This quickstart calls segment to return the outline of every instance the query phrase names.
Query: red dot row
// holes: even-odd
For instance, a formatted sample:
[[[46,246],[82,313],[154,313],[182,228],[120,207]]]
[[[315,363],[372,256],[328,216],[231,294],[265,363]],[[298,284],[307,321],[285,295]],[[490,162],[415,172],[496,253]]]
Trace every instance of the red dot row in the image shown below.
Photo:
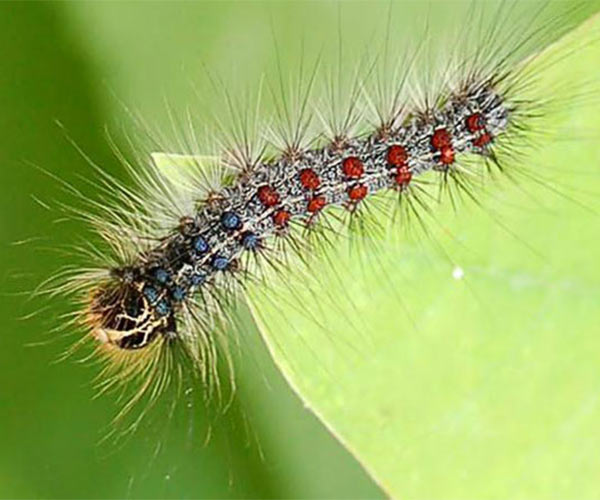
[[[342,163],[342,170],[345,176],[350,179],[359,179],[364,173],[364,166],[362,162],[358,157],[352,156],[344,159]],[[314,170],[307,168],[299,171],[299,179],[301,184],[305,189],[313,191],[317,189],[320,185],[320,179]],[[366,185],[360,184],[349,187],[348,192],[349,198],[354,201],[358,201],[362,199],[366,196],[368,189]],[[315,213],[321,210],[326,204],[325,198],[321,196],[317,196],[309,201],[307,208],[310,213]]]
[[[346,177],[350,179],[359,179],[364,173],[364,166],[360,159],[354,156],[344,159],[342,165],[342,169]],[[268,185],[263,185],[258,189],[257,194],[259,200],[265,207],[269,208],[274,207],[280,203],[280,197],[274,188]],[[299,180],[301,185],[308,190],[313,191],[319,188],[321,183],[320,178],[313,169],[306,168],[299,171]],[[365,198],[368,192],[368,188],[365,184],[352,185],[348,190],[348,195],[351,200],[356,202]],[[325,207],[327,203],[325,196],[315,196],[308,201],[307,210],[310,213],[317,213]],[[281,226],[286,226],[291,216],[288,211],[281,209],[274,213],[273,218],[276,225]]]
[[[408,159],[408,154],[406,148],[400,145],[393,145],[388,148],[387,155],[387,160],[389,165],[395,168],[394,174],[394,178],[399,187],[404,187],[408,185],[412,178],[412,174],[407,163]]]
[[[474,113],[467,117],[466,122],[467,129],[472,133],[483,132],[473,140],[473,145],[480,148],[485,146],[491,142],[492,138],[490,134],[485,130],[485,121],[483,117],[480,113]]]
[[[269,208],[274,207],[280,203],[280,196],[275,190],[275,189],[268,185],[263,185],[258,189],[257,194],[259,200],[264,206]],[[276,225],[281,227],[286,226],[291,216],[288,210],[280,209],[274,213],[273,220]]]
[[[399,187],[406,187],[412,180],[412,174],[407,163],[408,159],[408,152],[404,146],[395,144],[389,147],[387,153],[387,161],[389,165],[395,168],[394,178]],[[436,129],[430,139],[431,146],[440,153],[440,162],[445,165],[453,164],[455,157],[455,153],[451,143],[451,136],[446,128]],[[490,134],[486,132],[483,116],[479,113],[474,113],[466,118],[467,129],[472,133],[485,131],[473,141],[474,146],[482,147],[488,144],[492,139]],[[364,164],[358,157],[352,156],[344,159],[342,163],[342,170],[346,178],[356,180],[364,175]],[[306,190],[315,191],[320,187],[321,181],[314,169],[306,168],[299,172],[299,182]],[[257,195],[261,203],[266,207],[274,207],[280,203],[280,196],[270,185],[263,185],[258,190]],[[368,193],[368,186],[364,184],[354,184],[348,188],[347,192],[351,201],[357,202],[365,198]],[[327,203],[325,196],[316,196],[308,201],[307,211],[311,213],[317,213],[325,207]],[[292,215],[287,210],[281,209],[274,213],[273,219],[277,226],[286,226]]]
[[[388,164],[395,168],[394,177],[398,185],[402,187],[408,185],[413,178],[407,163],[408,155],[406,148],[400,145],[393,145],[388,148],[387,157]],[[352,156],[344,159],[342,163],[342,170],[347,179],[360,179],[364,173],[364,164],[358,157]],[[304,168],[299,173],[299,182],[305,189],[313,191],[319,188],[321,183],[320,178],[312,168]],[[276,206],[280,203],[280,196],[270,185],[263,185],[258,190],[257,195],[261,203],[268,208]],[[365,198],[368,193],[368,186],[360,183],[349,187],[347,191],[350,201],[357,202]],[[308,213],[317,213],[325,207],[327,203],[325,196],[316,196],[308,201],[307,209]],[[448,147],[450,143],[450,137],[446,129],[439,129],[432,138],[432,144],[436,144],[441,148]],[[288,211],[281,209],[274,213],[273,219],[276,225],[285,227],[291,216]],[[444,161],[444,151],[442,151],[442,161]],[[451,149],[452,161],[454,152]]]
[[[360,179],[364,173],[364,166],[361,160],[357,156],[352,156],[344,159],[342,163],[342,170],[346,178],[354,180]],[[352,185],[348,188],[347,193],[349,198],[352,202],[357,203],[366,197],[368,193],[368,186],[365,184],[360,183]]]
[[[455,158],[455,154],[451,142],[451,136],[447,129],[443,128],[435,130],[430,141],[433,148],[440,152],[440,162],[444,165],[449,165],[453,163]]]

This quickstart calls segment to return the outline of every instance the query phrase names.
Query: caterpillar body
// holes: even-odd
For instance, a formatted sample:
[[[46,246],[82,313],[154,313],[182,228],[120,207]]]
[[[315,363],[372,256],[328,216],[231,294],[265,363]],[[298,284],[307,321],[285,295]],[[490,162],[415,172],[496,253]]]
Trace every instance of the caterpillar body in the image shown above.
[[[114,252],[110,257],[94,250],[93,257],[105,263],[97,268],[68,270],[68,283],[55,289],[75,294],[78,302],[75,322],[86,327],[97,344],[97,350],[110,359],[109,372],[120,374],[106,383],[139,377],[144,381],[136,400],[146,391],[153,397],[166,387],[168,377],[156,376],[173,367],[168,354],[181,348],[196,369],[213,373],[217,338],[229,318],[232,298],[240,296],[249,282],[258,278],[263,266],[280,269],[278,254],[283,246],[304,260],[311,236],[344,211],[353,220],[369,217],[370,202],[390,196],[416,214],[429,210],[427,184],[439,188],[451,183],[472,198],[474,181],[494,171],[511,175],[511,163],[526,149],[530,149],[538,120],[554,103],[551,96],[536,102],[528,94],[537,83],[537,73],[526,62],[534,50],[563,34],[569,27],[565,16],[549,17],[542,29],[534,27],[545,6],[529,17],[519,17],[518,8],[503,3],[496,13],[508,35],[492,23],[488,31],[477,24],[482,12],[474,8],[466,28],[454,40],[458,54],[450,54],[435,86],[418,72],[405,54],[399,54],[396,68],[375,84],[384,96],[370,96],[368,79],[381,73],[370,69],[351,86],[344,116],[325,118],[329,131],[309,132],[307,114],[324,115],[320,100],[310,101],[311,84],[299,99],[301,111],[290,120],[291,135],[269,124],[264,126],[277,136],[267,149],[248,142],[248,122],[242,125],[243,132],[216,139],[217,152],[208,159],[217,165],[220,184],[208,186],[204,173],[185,184],[185,204],[175,198],[184,195],[154,169],[133,174],[142,184],[139,193],[103,176],[121,206],[100,206],[99,214],[87,216]],[[326,92],[326,99],[338,94],[335,90]],[[561,52],[548,66],[566,56]],[[187,213],[171,207],[185,205]],[[365,99],[364,113],[357,102]],[[420,100],[420,88],[428,97]],[[199,151],[181,151],[191,156]]]
[[[240,272],[237,264],[244,252],[259,252],[267,238],[284,235],[289,224],[299,219],[312,224],[321,211],[332,205],[354,210],[365,197],[386,188],[401,192],[409,188],[412,177],[430,170],[448,172],[455,160],[455,155],[470,153],[491,157],[492,141],[506,129],[511,113],[494,89],[495,81],[469,82],[461,92],[449,95],[445,106],[430,113],[417,114],[398,128],[380,129],[367,137],[339,139],[329,146],[307,151],[288,151],[285,156],[253,168],[248,174],[239,177],[234,184],[211,196],[197,213],[181,221],[179,227],[155,248],[140,257],[139,263],[112,271],[116,282],[98,290],[91,298],[88,320],[97,339],[124,349],[138,349],[146,346],[160,335],[167,339],[177,336],[176,312],[189,297],[210,287],[216,273]]]

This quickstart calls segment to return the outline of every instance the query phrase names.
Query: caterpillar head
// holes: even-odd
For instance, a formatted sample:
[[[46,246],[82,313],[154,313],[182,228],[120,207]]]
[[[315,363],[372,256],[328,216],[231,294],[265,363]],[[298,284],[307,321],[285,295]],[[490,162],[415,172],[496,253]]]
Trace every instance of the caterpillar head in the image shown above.
[[[147,346],[155,340],[158,336],[174,330],[174,319],[172,313],[165,315],[158,314],[152,306],[148,297],[143,291],[143,284],[119,280],[115,280],[102,285],[94,290],[91,294],[85,317],[85,322],[90,328],[93,336],[100,342],[126,350],[140,349]]]

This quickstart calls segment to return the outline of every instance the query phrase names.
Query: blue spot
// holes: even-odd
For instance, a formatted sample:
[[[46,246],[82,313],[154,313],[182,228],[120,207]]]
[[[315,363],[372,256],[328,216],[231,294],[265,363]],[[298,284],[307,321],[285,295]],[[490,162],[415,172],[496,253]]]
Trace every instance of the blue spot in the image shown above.
[[[241,220],[239,216],[234,212],[230,211],[227,211],[222,214],[221,219],[221,223],[224,228],[231,230],[238,229],[241,225]]]
[[[246,249],[253,250],[257,248],[259,244],[259,240],[258,236],[254,233],[249,232],[245,234],[244,235],[242,239],[242,246],[246,248]]]
[[[172,295],[173,299],[177,301],[183,301],[186,295],[186,290],[182,287],[180,286],[176,286],[172,291]]]
[[[193,246],[195,250],[199,253],[204,253],[209,250],[209,246],[206,240],[201,236],[197,236],[194,240],[193,242]]]
[[[194,286],[198,286],[204,283],[207,277],[203,274],[195,274],[191,276],[191,284]]]
[[[155,309],[161,316],[163,316],[167,315],[170,311],[170,306],[168,302],[164,299],[162,299],[156,304]]]
[[[169,279],[169,273],[164,269],[160,268],[155,271],[155,276],[158,282],[165,284]]]
[[[150,286],[146,286],[145,288],[144,286],[143,292],[144,296],[152,303],[156,301],[158,298],[158,292],[154,287]]]
[[[213,258],[212,262],[212,266],[217,270],[225,270],[228,266],[229,262],[228,259],[222,256],[217,255]]]

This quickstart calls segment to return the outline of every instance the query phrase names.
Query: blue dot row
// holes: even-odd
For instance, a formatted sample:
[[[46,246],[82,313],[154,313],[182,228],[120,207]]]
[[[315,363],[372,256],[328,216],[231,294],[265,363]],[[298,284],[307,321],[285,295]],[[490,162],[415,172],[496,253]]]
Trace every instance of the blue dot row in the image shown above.
[[[155,309],[160,315],[165,316],[170,312],[171,308],[169,302],[164,298],[158,300],[159,294],[158,290],[152,286],[148,285],[143,288],[143,294],[154,307]]]
[[[165,316],[170,313],[171,307],[168,300],[164,298],[159,299],[159,291],[153,285],[146,285],[143,290],[144,295],[160,315]],[[260,241],[256,233],[248,232],[243,235],[241,243],[246,249],[255,250],[259,245]],[[229,265],[229,258],[216,254],[212,260],[212,266],[215,270],[222,271],[226,270]],[[167,284],[170,279],[170,274],[165,268],[159,268],[154,271],[154,277],[159,284]],[[173,300],[180,302],[184,300],[187,294],[186,288],[180,286],[176,286],[172,288],[171,293]],[[194,248],[197,250],[208,251],[208,245],[203,237],[199,236],[194,239]],[[207,276],[197,273],[191,277],[190,281],[193,286],[199,286],[205,282]]]

